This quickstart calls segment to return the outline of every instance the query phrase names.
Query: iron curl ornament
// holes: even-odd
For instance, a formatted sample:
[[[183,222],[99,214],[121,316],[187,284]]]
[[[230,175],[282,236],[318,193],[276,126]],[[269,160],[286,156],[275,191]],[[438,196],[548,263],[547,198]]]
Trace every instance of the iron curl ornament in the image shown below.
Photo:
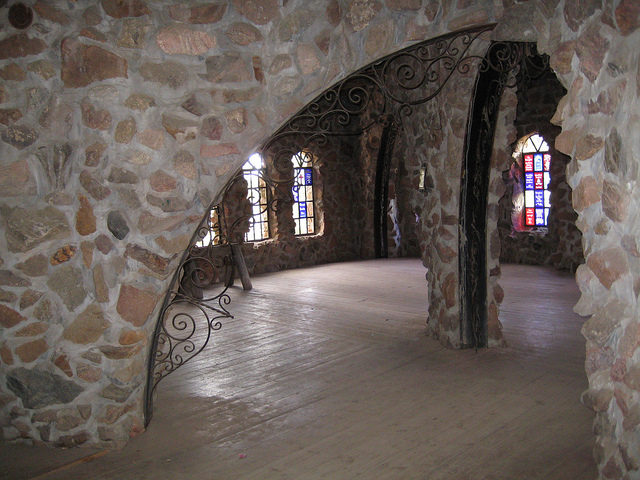
[[[425,103],[437,96],[455,73],[468,74],[474,65],[482,61],[482,56],[470,53],[473,45],[493,29],[494,24],[472,29],[453,33],[411,46],[381,59],[362,68],[323,92],[278,130],[263,146],[262,151],[268,150],[279,144],[283,138],[297,137],[300,143],[321,137],[359,135],[374,125],[378,118],[391,114],[399,125],[403,118],[411,114],[414,106]],[[361,122],[364,112],[371,121]]]
[[[279,128],[259,149],[263,157],[269,160],[269,165],[258,174],[266,192],[267,202],[260,207],[261,213],[273,214],[291,207],[293,178],[292,157],[301,152],[321,151],[337,137],[355,137],[379,124],[395,133],[418,105],[424,104],[437,97],[449,80],[456,74],[469,74],[487,58],[473,52],[482,50],[482,42],[489,44],[489,34],[496,25],[492,24],[445,35],[410,46],[365,66],[326,90]],[[153,396],[159,382],[169,374],[186,364],[207,346],[214,332],[221,329],[224,320],[233,318],[229,310],[231,300],[228,291],[233,275],[233,246],[242,243],[253,217],[255,200],[237,195],[246,180],[240,170],[229,182],[208,209],[182,257],[163,302],[151,342],[145,398],[145,423],[149,424],[153,411]],[[500,64],[509,61],[496,56],[495,63]]]
[[[201,248],[199,242],[212,232],[216,235],[221,230],[220,225],[212,222],[214,215],[209,214],[197,229],[190,247],[185,253],[172,281],[172,286],[165,297],[154,332],[149,363],[145,408],[146,424],[151,419],[152,396],[159,382],[165,377],[188,362],[203,350],[209,342],[212,333],[222,328],[222,319],[233,318],[228,309],[231,299],[227,292],[230,276],[232,272],[231,257],[228,252],[215,252],[209,245]],[[217,236],[214,242],[219,249],[230,249],[229,245],[222,242],[221,237]]]

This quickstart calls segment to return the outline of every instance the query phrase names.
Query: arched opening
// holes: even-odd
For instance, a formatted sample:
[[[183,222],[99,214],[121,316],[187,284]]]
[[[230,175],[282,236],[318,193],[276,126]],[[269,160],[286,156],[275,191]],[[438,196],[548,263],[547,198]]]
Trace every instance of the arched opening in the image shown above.
[[[429,288],[438,293],[429,297],[446,302],[438,311],[429,303],[431,333],[448,345],[482,347],[488,345],[486,230],[486,213],[490,163],[495,128],[502,93],[511,79],[539,77],[548,68],[545,59],[539,56],[532,45],[520,43],[488,43],[483,37],[489,27],[449,35],[404,50],[366,67],[325,92],[288,122],[263,146],[260,167],[251,164],[256,186],[249,185],[244,170],[232,179],[197,231],[174,282],[180,282],[167,296],[154,336],[147,389],[147,422],[151,417],[152,393],[159,381],[205,348],[212,332],[221,327],[220,320],[232,316],[227,306],[230,300],[226,290],[233,282],[234,265],[243,269],[247,253],[254,268],[261,248],[268,253],[289,244],[302,258],[304,247],[282,240],[295,235],[295,221],[292,214],[297,195],[292,159],[304,151],[316,158],[339,158],[351,152],[344,138],[354,138],[361,144],[374,143],[375,156],[369,158],[370,168],[353,174],[371,181],[360,190],[363,197],[370,196],[371,200],[360,205],[361,213],[349,212],[345,216],[359,217],[360,222],[351,227],[352,236],[360,240],[348,253],[316,258],[314,263],[354,258],[387,257],[389,251],[390,219],[396,234],[405,229],[410,240],[415,232],[397,219],[397,204],[390,201],[390,189],[399,192],[404,179],[397,171],[408,166],[393,153],[396,136],[414,111],[436,99],[454,74],[464,74],[478,69],[464,146],[459,202],[461,234],[458,282],[455,270],[445,276],[446,271],[455,268],[455,252],[442,244],[456,235],[447,229],[457,223],[455,214],[439,218],[434,222],[424,221],[414,208],[404,208],[404,217],[410,217],[408,210],[414,213],[416,223],[432,227],[419,233],[423,243],[433,243],[441,263],[434,263],[430,251],[423,247],[419,252],[431,275]],[[207,333],[197,346],[193,340],[198,329],[194,317],[174,312],[176,305],[195,302],[203,314]],[[420,168],[405,176],[413,189],[426,192],[425,183],[435,183],[421,163]],[[317,237],[320,245],[339,245],[347,235],[325,228]],[[260,240],[267,240],[260,246],[243,244],[256,221],[256,214],[261,218]],[[206,299],[189,294],[218,281],[219,291]],[[299,261],[285,261],[271,263],[265,269],[276,270],[304,265]],[[456,184],[455,178],[442,182],[442,172],[431,172],[440,176],[440,190],[452,192],[446,182]],[[414,192],[394,199],[410,205]],[[435,110],[427,108],[421,111],[422,118],[429,118]],[[456,207],[455,195],[448,193],[448,202]],[[202,243],[205,236],[211,239],[209,246]],[[365,214],[369,204],[374,215]],[[447,143],[444,153],[452,156]],[[323,237],[328,231],[334,235],[328,239]],[[494,335],[501,336],[500,330],[494,328]],[[458,301],[455,291],[457,283],[459,287]]]
[[[497,308],[503,297],[503,290],[497,283],[501,263],[529,263],[554,265],[557,269],[573,271],[582,261],[580,234],[575,225],[576,215],[571,206],[571,190],[566,182],[566,164],[570,160],[552,147],[560,129],[551,124],[551,119],[565,91],[548,65],[548,58],[538,54],[532,44],[510,44],[494,43],[487,53],[487,64],[495,66],[479,72],[468,130],[461,198],[461,225],[463,238],[460,243],[460,264],[462,311],[461,341],[463,345],[474,347],[484,346],[493,341],[502,341]],[[508,180],[505,189],[502,180]],[[544,132],[545,137],[540,136],[537,132]],[[505,211],[508,202],[511,209]]]
[[[274,223],[270,234],[275,242],[240,247],[252,268],[258,263],[261,249],[283,259],[266,267],[278,270],[300,265],[299,261],[290,263],[276,250],[285,246],[300,253],[317,243],[332,256],[319,257],[315,263],[344,259],[387,257],[391,248],[394,255],[421,253],[423,263],[432,273],[455,268],[454,255],[432,265],[432,251],[419,248],[417,239],[426,246],[431,239],[454,226],[458,201],[449,194],[444,209],[452,212],[433,222],[420,213],[423,203],[443,203],[434,191],[419,187],[418,177],[423,173],[402,155],[393,155],[397,134],[415,120],[410,116],[419,109],[422,122],[436,110],[429,105],[445,90],[450,96],[460,85],[448,85],[461,78],[469,85],[488,45],[488,35],[493,25],[451,34],[424,42],[384,58],[364,68],[327,90],[280,128],[260,149],[266,164],[260,175],[268,189],[268,216]],[[166,300],[154,335],[147,391],[147,421],[150,417],[152,394],[157,382],[201,351],[209,340],[209,334],[205,335],[201,345],[193,344],[196,321],[188,316],[172,316],[175,303],[194,302],[192,297],[185,298],[185,292],[199,289],[215,279],[224,287],[206,302],[197,298],[198,308],[205,314],[204,327],[210,331],[219,328],[218,320],[231,315],[226,306],[230,300],[225,290],[232,280],[228,277],[239,252],[233,253],[233,244],[243,237],[249,217],[245,211],[247,194],[240,191],[246,182],[237,174],[211,208],[215,215],[208,214],[192,240],[192,246],[211,231],[211,218],[218,218],[218,241],[208,249],[191,249],[185,256]],[[359,151],[360,155],[347,182],[333,181],[351,186],[351,197],[345,200],[352,208],[345,216],[350,216],[350,235],[329,226],[332,221],[346,223],[340,216],[330,217],[328,186],[323,186],[323,233],[308,240],[304,248],[287,240],[295,229],[291,213],[295,195],[292,159],[301,151],[308,152],[328,167],[320,172],[325,181],[347,162],[340,161]],[[436,312],[432,330],[441,334],[444,342],[455,346],[457,342],[449,340],[460,330],[456,324],[443,328],[442,312]],[[439,162],[447,163],[448,147],[441,137],[437,145]],[[451,116],[464,116],[468,108],[465,101],[459,102]],[[430,161],[433,170],[440,170],[424,151],[418,165]],[[442,288],[439,274],[431,278],[435,291]],[[443,315],[456,316],[457,301]],[[399,246],[397,239],[405,233],[409,241]],[[448,182],[457,190],[457,178],[446,177]],[[455,122],[450,118],[444,118],[445,123]],[[398,209],[400,203],[409,208]],[[346,238],[348,247],[342,247]]]
[[[459,317],[459,323],[446,325],[442,317],[436,317],[431,328],[447,345],[483,347],[489,343],[487,311],[487,287],[480,284],[486,281],[486,258],[477,253],[486,250],[486,226],[472,223],[486,212],[489,168],[493,144],[493,134],[502,92],[508,81],[524,68],[539,69],[546,67],[530,44],[491,44],[486,57],[475,54],[464,60],[477,62],[480,72],[474,92],[466,143],[466,163],[455,165],[463,171],[459,203],[452,201],[461,211],[460,218],[464,234],[477,231],[481,233],[476,240],[467,236],[459,246],[471,248],[472,255],[462,256],[460,262],[442,261],[446,266],[431,264],[422,250],[423,262],[436,271],[440,268],[439,275],[431,277],[436,279],[456,265],[460,268],[460,281],[464,282],[464,276],[477,267],[481,273],[471,281],[474,292],[467,299],[463,298],[464,284],[461,290],[460,305],[454,300],[447,308],[445,315]],[[363,82],[363,76],[356,75],[345,80],[345,84],[351,81],[356,82],[345,89],[347,99],[357,98],[354,91],[373,101],[358,113],[356,126],[350,134],[362,144],[375,137],[376,155],[371,157],[370,190],[374,192],[372,214],[369,218],[369,247],[360,247],[360,254],[367,250],[372,257],[388,256],[390,233],[387,221],[402,230],[402,226],[393,215],[391,196],[399,202],[412,202],[392,192],[408,179],[395,171],[408,166],[394,157],[394,141],[403,123],[394,123],[395,117],[388,112],[384,94],[377,98],[375,89]],[[291,226],[296,222],[291,214],[296,198],[296,191],[293,158],[304,150],[315,157],[321,157],[327,148],[327,137],[348,135],[330,132],[301,131],[298,125],[313,123],[313,116],[305,109],[286,125],[292,130],[282,130],[263,146],[262,154],[267,161],[258,175],[269,188],[267,207],[257,209],[274,221],[274,236],[279,239],[287,225]],[[209,277],[217,278],[225,288],[208,301],[214,300],[213,316],[205,315],[206,334],[201,336],[201,346],[195,346],[191,332],[196,328],[182,321],[187,317],[172,312],[167,315],[169,322],[164,323],[158,339],[170,345],[151,368],[157,380],[150,390],[151,394],[160,379],[185,363],[206,346],[212,332],[220,328],[220,318],[232,316],[226,306],[230,300],[226,290],[232,277],[216,275],[215,261],[192,253],[184,262],[186,275],[181,277],[181,286],[185,285],[185,278],[195,284],[209,282]],[[224,196],[214,207],[219,216],[207,216],[207,232],[211,231],[211,218],[221,218],[218,238],[223,239],[207,251],[206,255],[211,255],[215,248],[218,254],[217,260],[229,273],[236,261],[232,248],[224,249],[228,237],[244,237],[248,216],[244,207],[251,188],[245,185],[245,190],[238,195],[236,188],[238,180],[243,184],[249,183],[244,176],[238,176],[236,181],[229,184],[225,191],[241,202],[234,205],[226,205]],[[427,186],[435,184],[430,175],[444,177],[433,164],[423,170],[423,162],[417,161],[421,168],[414,169],[410,182],[420,195],[434,194]],[[435,239],[424,239],[424,231],[417,235],[423,242],[431,240],[436,244],[455,237],[440,223]],[[475,319],[467,320],[464,316],[465,303],[470,298],[472,303],[482,300],[486,308],[474,308]],[[325,93],[316,104],[308,108],[319,118],[326,114],[318,105],[332,99],[332,95]],[[171,307],[186,301],[179,292],[171,301]],[[222,228],[227,224],[235,226],[245,225],[245,230],[232,231]],[[171,329],[188,331],[185,339],[171,333]],[[443,224],[455,227],[456,216],[451,215]],[[436,295],[449,302],[446,296],[452,293],[437,290]],[[480,184],[470,187],[463,183],[473,178]],[[194,262],[203,262],[209,266],[188,268]],[[453,278],[453,290],[457,287],[457,278],[448,274],[447,279]],[[495,59],[509,59],[503,64],[492,64]],[[228,216],[234,208],[240,211],[237,217]],[[426,108],[420,114],[428,116],[434,111]],[[339,121],[341,128],[352,126],[349,122]],[[400,110],[396,113],[407,116],[413,112]],[[445,261],[443,254],[436,245],[437,255]],[[174,355],[176,351],[194,355],[188,356]],[[389,62],[407,54],[401,53],[396,57],[392,56]],[[456,335],[460,337],[457,344],[451,341]],[[336,88],[339,96],[344,84]],[[458,197],[449,192],[449,200]],[[470,213],[465,209],[470,206],[475,207]],[[340,148],[334,147],[339,158]],[[407,68],[404,62],[399,69]],[[163,344],[158,343],[160,353]],[[331,143],[344,146],[338,141]],[[474,198],[467,197],[472,191]]]

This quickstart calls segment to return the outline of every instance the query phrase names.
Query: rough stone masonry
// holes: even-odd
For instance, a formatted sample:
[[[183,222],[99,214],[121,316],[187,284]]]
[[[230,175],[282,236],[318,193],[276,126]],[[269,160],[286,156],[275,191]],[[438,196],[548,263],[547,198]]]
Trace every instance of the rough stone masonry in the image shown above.
[[[638,162],[640,5],[635,0],[532,0],[528,2],[447,0],[235,0],[210,3],[131,0],[32,1],[34,24],[20,30],[7,23],[7,4],[0,9],[0,275],[0,419],[4,439],[70,445],[83,444],[120,445],[143,430],[142,405],[150,338],[159,306],[182,251],[210,202],[241,163],[284,121],[326,87],[373,60],[412,43],[462,28],[496,22],[495,39],[537,41],[539,51],[550,55],[552,67],[567,91],[552,121],[563,128],[554,147],[572,158],[566,169],[586,261],[575,273],[582,296],[575,310],[589,317],[584,326],[589,387],[581,400],[595,411],[596,457],[602,478],[640,478],[640,340],[637,301],[640,285]],[[432,271],[430,299],[443,299],[452,280],[437,269],[437,261]],[[448,227],[432,231],[434,245],[447,234],[446,244],[457,252],[457,232]],[[457,326],[441,321],[442,333]]]

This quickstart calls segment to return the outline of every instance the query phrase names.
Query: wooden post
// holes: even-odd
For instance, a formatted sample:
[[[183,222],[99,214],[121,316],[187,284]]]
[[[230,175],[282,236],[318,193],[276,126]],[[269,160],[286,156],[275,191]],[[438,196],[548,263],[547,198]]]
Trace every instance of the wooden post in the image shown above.
[[[232,253],[234,264],[237,268],[240,275],[241,280],[244,290],[252,290],[252,284],[244,258],[240,244],[231,244]]]

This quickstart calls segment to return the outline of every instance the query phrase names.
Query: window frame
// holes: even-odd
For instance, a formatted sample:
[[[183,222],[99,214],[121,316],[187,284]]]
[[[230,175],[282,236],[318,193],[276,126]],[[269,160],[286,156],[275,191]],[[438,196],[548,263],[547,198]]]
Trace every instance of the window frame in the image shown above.
[[[521,145],[520,152],[522,167],[523,214],[523,226],[527,229],[547,229],[549,224],[549,216],[551,208],[551,192],[549,188],[551,181],[551,168],[552,156],[548,143],[540,133],[535,132],[524,137]]]

